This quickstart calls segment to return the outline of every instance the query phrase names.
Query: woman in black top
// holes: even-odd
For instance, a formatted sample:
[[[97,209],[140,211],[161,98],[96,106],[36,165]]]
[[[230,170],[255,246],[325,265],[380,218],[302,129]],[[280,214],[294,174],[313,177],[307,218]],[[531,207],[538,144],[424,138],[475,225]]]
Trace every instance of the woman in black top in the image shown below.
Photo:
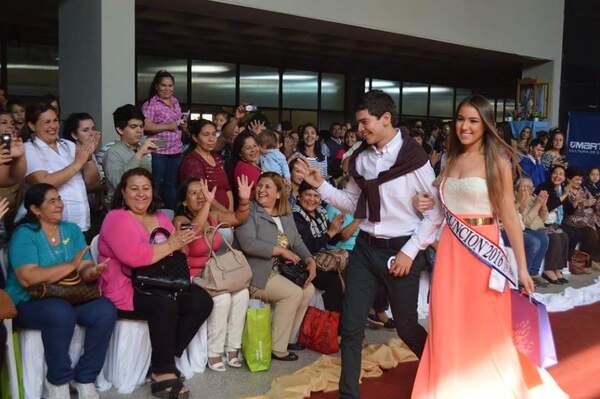
[[[326,211],[321,205],[321,199],[319,194],[315,189],[305,182],[303,182],[298,189],[298,202],[293,211],[293,214],[296,226],[306,246],[313,255],[322,250],[327,249],[327,244],[337,242],[339,238],[338,235],[341,232],[344,215],[340,214],[329,224]],[[335,271],[326,272],[317,268],[317,273],[316,277],[313,281],[313,285],[317,288],[324,291],[323,298],[325,308],[330,311],[340,312],[341,310],[343,295],[343,287],[339,274]]]

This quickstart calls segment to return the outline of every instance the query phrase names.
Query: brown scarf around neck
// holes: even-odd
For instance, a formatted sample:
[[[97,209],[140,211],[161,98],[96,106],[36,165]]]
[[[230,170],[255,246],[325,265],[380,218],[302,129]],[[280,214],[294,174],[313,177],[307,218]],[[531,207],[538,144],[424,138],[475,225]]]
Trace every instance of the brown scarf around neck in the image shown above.
[[[380,211],[381,200],[379,190],[380,185],[416,170],[423,166],[429,160],[427,155],[422,146],[420,145],[405,132],[400,131],[398,134],[402,134],[403,143],[398,153],[397,159],[390,169],[380,172],[376,178],[367,180],[356,171],[356,161],[358,156],[361,152],[369,150],[373,151],[373,147],[365,142],[351,155],[349,173],[354,179],[361,190],[354,217],[358,219],[364,219],[367,215],[367,204],[368,206],[368,218],[370,222],[381,222]]]

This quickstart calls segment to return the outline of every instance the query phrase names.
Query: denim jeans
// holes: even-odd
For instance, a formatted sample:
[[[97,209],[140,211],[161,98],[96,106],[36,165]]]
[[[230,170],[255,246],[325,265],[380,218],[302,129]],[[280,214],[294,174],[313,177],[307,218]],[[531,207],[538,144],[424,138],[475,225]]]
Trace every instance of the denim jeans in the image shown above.
[[[533,230],[526,228],[523,232],[525,252],[526,259],[529,275],[536,276],[541,273],[541,265],[549,246],[549,238],[547,232],[544,230]],[[507,246],[510,246],[507,235],[503,229],[502,236],[504,241]]]
[[[164,203],[164,207],[170,209],[175,209],[176,203],[176,199],[177,183],[179,168],[182,158],[182,154],[162,155],[164,154],[152,154],[152,174],[154,178],[156,187],[155,187]]]
[[[47,364],[47,380],[54,385],[62,385],[74,380],[80,383],[93,383],[103,366],[108,345],[118,313],[112,303],[104,297],[79,305],[75,306],[60,298],[52,298],[20,302],[17,306],[18,314],[15,320],[16,326],[23,328],[36,329],[41,331],[45,359]],[[85,328],[84,352],[74,369],[69,354],[69,348],[76,323]]]

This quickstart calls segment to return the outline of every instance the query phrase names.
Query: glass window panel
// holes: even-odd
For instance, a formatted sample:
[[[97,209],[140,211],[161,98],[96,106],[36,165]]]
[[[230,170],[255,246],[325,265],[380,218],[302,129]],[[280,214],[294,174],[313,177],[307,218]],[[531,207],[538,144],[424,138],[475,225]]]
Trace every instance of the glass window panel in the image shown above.
[[[19,96],[42,96],[46,94],[58,95],[58,52],[57,48],[46,46],[31,45],[23,46],[13,46],[9,45],[7,49],[7,69],[8,91],[10,95]]]
[[[381,90],[391,96],[395,103],[396,107],[396,114],[399,110],[400,90],[400,82],[396,81],[376,79],[372,79],[371,86],[373,90]]]
[[[293,126],[296,127],[310,123],[316,126],[318,113],[315,111],[291,110],[291,121]]]
[[[370,89],[370,78],[365,78],[365,93],[369,91]]]
[[[325,110],[340,111],[344,111],[345,83],[345,79],[344,75],[323,73],[321,77],[321,109]]]
[[[282,94],[283,96],[283,107],[290,108],[317,109],[318,105],[318,73],[314,72],[294,70],[286,70],[283,74]]]
[[[430,91],[431,95],[430,104],[430,116],[449,117],[453,115],[454,89],[450,87],[436,86],[432,85]]]
[[[257,105],[263,107],[278,107],[279,95],[279,73],[277,68],[244,65],[240,65],[240,102]]]
[[[457,88],[456,91],[456,105],[457,105],[463,100],[468,97],[472,95],[472,90],[467,88]]]
[[[211,104],[234,105],[235,101],[236,79],[236,64],[208,62],[193,60],[191,73],[192,77],[192,102],[200,104]]]
[[[345,119],[343,112],[321,111],[319,115],[319,130],[328,130],[332,123],[343,123]]]
[[[513,99],[506,99],[505,102],[505,114],[507,117],[510,116],[512,117],[514,113],[515,107],[515,100]]]
[[[187,60],[153,56],[139,55],[137,59],[137,102],[144,102],[148,97],[150,86],[155,74],[160,70],[165,70],[172,74],[175,79],[175,95],[180,103],[187,103]]]
[[[427,113],[428,91],[428,84],[418,83],[403,82],[402,95],[402,114],[407,115],[421,115],[425,116]]]
[[[496,122],[503,122],[504,120],[504,100],[502,99],[497,99],[496,102]]]

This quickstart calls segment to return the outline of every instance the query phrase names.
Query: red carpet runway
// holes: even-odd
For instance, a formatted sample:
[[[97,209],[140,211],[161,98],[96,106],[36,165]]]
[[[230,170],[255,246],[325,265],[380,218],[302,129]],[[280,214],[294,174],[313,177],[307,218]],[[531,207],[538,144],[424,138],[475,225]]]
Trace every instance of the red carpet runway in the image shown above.
[[[592,305],[579,307],[569,311],[550,314],[551,322],[557,349],[559,364],[548,370],[556,380],[560,387],[570,395],[571,399],[600,399],[600,302]],[[402,364],[391,370],[385,371],[382,377],[363,380],[361,387],[361,398],[368,399],[409,399],[417,369],[417,362],[401,363]],[[333,399],[338,397],[338,392],[325,393],[315,393],[309,398],[314,399]]]

